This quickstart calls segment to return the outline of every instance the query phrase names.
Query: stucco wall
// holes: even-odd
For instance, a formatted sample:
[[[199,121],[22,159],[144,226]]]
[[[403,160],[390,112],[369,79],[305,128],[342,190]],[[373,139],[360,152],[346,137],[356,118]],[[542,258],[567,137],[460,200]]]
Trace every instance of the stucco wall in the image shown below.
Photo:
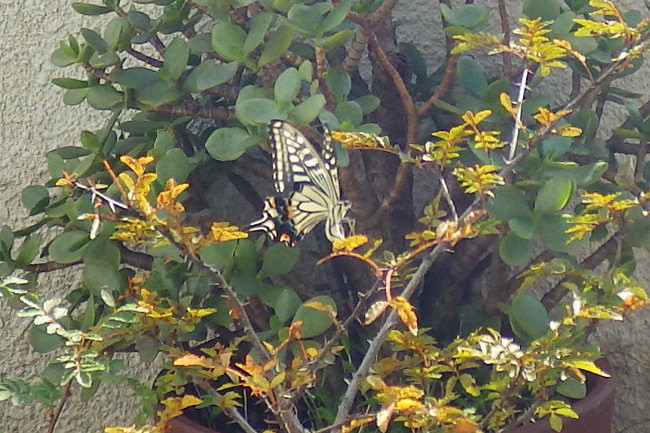
[[[50,80],[64,73],[49,63],[50,52],[70,33],[76,34],[85,20],[71,11],[69,0],[0,0],[0,53],[2,60],[0,71],[0,217],[0,223],[18,227],[27,214],[20,204],[20,192],[26,185],[38,183],[45,178],[45,152],[57,146],[75,143],[81,129],[94,129],[102,124],[102,118],[84,105],[74,108],[62,104],[62,91],[50,84]],[[611,353],[617,372],[622,376],[617,421],[617,432],[650,432],[648,411],[650,351],[649,336],[650,309],[633,318],[629,323],[605,325],[599,335],[606,351]],[[134,401],[113,389],[108,392],[102,389],[91,403],[82,402],[78,396],[72,398],[61,419],[57,432],[99,432],[103,426],[116,423],[127,424],[132,421]],[[4,302],[0,300],[0,376],[31,378],[37,376],[45,361],[31,352],[27,340],[28,320],[15,318]],[[430,35],[432,19],[437,24],[439,19],[438,2],[430,0],[402,0],[395,14],[400,38],[414,42],[428,52],[428,58],[435,62],[440,57],[440,34]],[[16,408],[3,401],[0,405],[0,432],[43,432],[47,423],[44,414],[32,408]],[[74,274],[59,272],[47,277],[47,286],[52,293],[74,283]],[[637,92],[648,93],[647,74],[637,74],[625,86]],[[622,118],[622,110],[608,105],[609,125],[616,127]],[[512,0],[509,11],[512,17],[520,10],[522,1]],[[641,0],[628,0],[619,2],[643,9]],[[146,368],[142,375],[155,375],[155,368]],[[640,273],[647,273],[648,265],[639,263]],[[563,87],[558,85],[557,97],[562,98]],[[94,28],[96,20],[85,19]],[[499,17],[493,10],[493,23]],[[495,1],[477,3],[494,5]]]

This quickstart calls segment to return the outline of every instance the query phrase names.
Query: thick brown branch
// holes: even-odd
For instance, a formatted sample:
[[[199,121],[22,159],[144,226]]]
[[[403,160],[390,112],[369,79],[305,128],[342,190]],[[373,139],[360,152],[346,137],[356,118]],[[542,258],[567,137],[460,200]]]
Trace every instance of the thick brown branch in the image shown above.
[[[418,108],[417,112],[418,116],[422,117],[433,107],[435,102],[441,99],[449,89],[455,76],[457,62],[459,57],[458,53],[448,57],[447,63],[443,77],[438,87],[431,97],[423,104]]]

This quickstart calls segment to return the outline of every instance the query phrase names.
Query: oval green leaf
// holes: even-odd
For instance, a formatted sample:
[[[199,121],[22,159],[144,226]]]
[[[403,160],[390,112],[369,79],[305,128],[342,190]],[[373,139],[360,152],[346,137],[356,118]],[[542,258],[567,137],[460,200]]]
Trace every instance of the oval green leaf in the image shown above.
[[[510,308],[509,315],[510,322],[513,326],[513,329],[519,329],[524,331],[526,335],[517,335],[526,341],[530,341],[545,336],[550,329],[550,320],[547,312],[543,305],[536,299],[528,294],[523,294],[514,299]]]
[[[499,253],[501,258],[508,264],[512,266],[521,266],[527,264],[530,259],[533,255],[533,244],[531,240],[522,238],[512,233],[504,237],[501,241],[499,247]]]
[[[332,318],[325,312],[306,306],[310,303],[318,303],[330,308],[334,316],[336,316],[336,305],[334,301],[331,297],[323,295],[324,296],[318,296],[310,299],[299,307],[293,319],[293,323],[298,321],[302,321],[302,325],[300,329],[302,334],[302,338],[310,338],[322,334],[330,328],[333,324]]]
[[[250,136],[244,129],[238,128],[221,128],[211,133],[205,144],[206,149],[213,158],[220,161],[231,161],[240,157],[247,149],[246,143]]]
[[[575,180],[565,177],[554,177],[545,182],[545,183],[539,191],[535,201],[534,210],[535,214],[540,215],[547,215],[552,214],[562,209],[567,204],[571,197],[574,189]]]
[[[259,278],[285,275],[293,268],[299,257],[300,253],[300,249],[296,247],[289,247],[284,244],[280,243],[271,246],[264,255],[262,267],[258,274]]]
[[[290,103],[297,96],[300,89],[301,82],[300,75],[297,69],[292,67],[285,70],[277,79],[274,86],[274,94],[276,100],[286,103]]]
[[[80,260],[89,241],[88,233],[81,231],[72,231],[68,232],[64,232],[52,241],[48,248],[48,252],[53,261],[60,263],[71,263]]]
[[[245,31],[235,24],[231,23],[220,23],[214,26],[212,34],[212,45],[215,50],[220,56],[230,60],[241,60],[244,56],[244,46],[247,36]]]

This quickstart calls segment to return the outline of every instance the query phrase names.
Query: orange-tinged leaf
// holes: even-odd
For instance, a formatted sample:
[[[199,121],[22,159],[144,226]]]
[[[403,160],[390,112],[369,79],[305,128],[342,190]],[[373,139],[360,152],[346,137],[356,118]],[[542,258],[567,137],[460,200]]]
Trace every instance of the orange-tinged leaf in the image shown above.
[[[413,335],[417,336],[418,332],[418,328],[417,317],[415,311],[409,302],[405,298],[401,297],[397,297],[392,300],[391,305],[397,313],[401,321],[406,325],[409,330]]]
[[[205,356],[200,356],[193,354],[186,354],[174,360],[173,364],[176,366],[205,366]]]
[[[450,432],[455,433],[478,433],[481,431],[476,424],[469,420],[465,419],[459,419],[451,429]]]
[[[170,419],[178,416],[182,414],[182,410],[188,407],[193,406],[200,404],[202,400],[192,395],[185,395],[181,397],[173,397],[162,400],[161,402],[165,407],[163,410],[158,412],[161,422],[165,422]]]

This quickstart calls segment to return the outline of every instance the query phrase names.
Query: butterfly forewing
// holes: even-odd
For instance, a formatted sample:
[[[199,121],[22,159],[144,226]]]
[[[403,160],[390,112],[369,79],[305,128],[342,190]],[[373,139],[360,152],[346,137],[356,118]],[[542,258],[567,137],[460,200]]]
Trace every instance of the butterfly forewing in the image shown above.
[[[302,133],[289,124],[282,121],[277,120],[271,122],[269,126],[269,133],[274,153],[274,177],[276,191],[281,194],[294,189],[298,189],[300,184],[313,183],[324,191],[331,198],[338,201],[340,196],[336,163],[329,138],[329,134],[325,134],[322,158],[310,142],[306,139]]]

